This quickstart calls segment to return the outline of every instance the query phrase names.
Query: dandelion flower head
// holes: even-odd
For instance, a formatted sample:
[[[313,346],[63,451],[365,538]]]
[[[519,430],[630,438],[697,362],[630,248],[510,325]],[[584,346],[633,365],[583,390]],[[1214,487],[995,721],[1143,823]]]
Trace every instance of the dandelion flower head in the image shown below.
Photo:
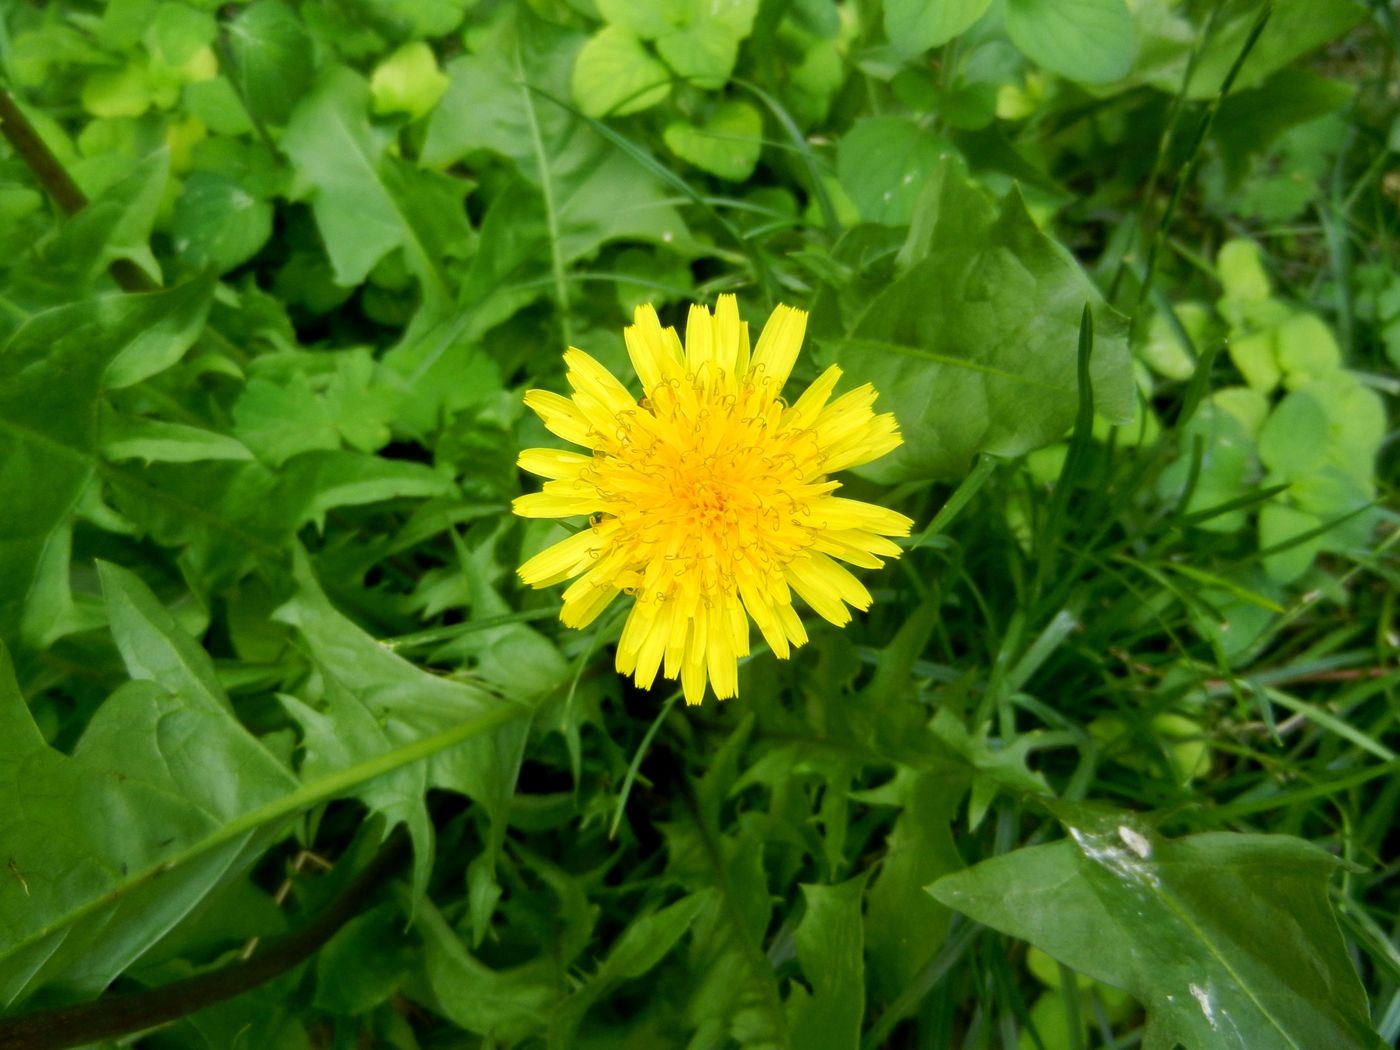
[[[516,498],[514,512],[528,518],[590,517],[587,527],[529,559],[518,571],[524,582],[538,588],[575,579],[563,593],[562,622],[577,629],[592,623],[621,593],[634,598],[616,652],[616,668],[649,689],[658,674],[680,680],[687,703],[701,703],[707,681],[720,700],[737,694],[737,660],[750,652],[749,619],[780,659],[808,640],[792,594],[837,627],[871,604],[871,594],[841,562],[872,569],[901,552],[888,537],[908,535],[913,521],[892,510],[835,495],[840,486],[829,474],[875,460],[902,443],[893,414],[874,414],[875,391],[869,384],[832,398],[841,370],[833,364],[790,405],[779,396],[803,342],[806,313],[779,305],[753,348],[733,295],[721,295],[714,310],[691,306],[683,345],[674,328],[663,328],[651,306],[640,306],[625,333],[626,349],[642,385],[640,400],[592,356],[572,347],[564,354],[572,397],[531,389],[524,399],[551,432],[589,452],[529,448],[520,454],[519,467],[547,479],[541,491]]]

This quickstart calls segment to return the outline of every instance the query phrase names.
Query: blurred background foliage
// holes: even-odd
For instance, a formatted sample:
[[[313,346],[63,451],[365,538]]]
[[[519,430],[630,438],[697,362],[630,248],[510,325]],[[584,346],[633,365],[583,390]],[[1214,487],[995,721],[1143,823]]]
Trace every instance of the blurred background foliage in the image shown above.
[[[0,79],[15,107],[0,154],[0,784],[0,1046],[56,1045],[57,1019],[90,1002],[95,1044],[165,1047],[628,1048],[1370,1048],[1400,1036],[1395,450],[1389,402],[1400,389],[1398,14],[1386,0],[302,0],[10,0],[0,7]],[[612,673],[615,616],[580,634],[557,626],[558,595],[522,591],[512,568],[562,534],[554,523],[512,520],[516,449],[552,441],[520,402],[526,386],[558,388],[569,343],[626,374],[621,329],[641,302],[670,322],[728,290],[755,324],[780,300],[813,312],[799,382],[834,360],[900,416],[907,445],[847,484],[919,522],[904,559],[873,581],[876,606],[844,632],[822,626],[790,663],[759,652],[741,670],[740,699],[691,711]],[[330,942],[236,997],[227,975],[321,914]],[[183,980],[203,974],[223,993],[201,1000]]]

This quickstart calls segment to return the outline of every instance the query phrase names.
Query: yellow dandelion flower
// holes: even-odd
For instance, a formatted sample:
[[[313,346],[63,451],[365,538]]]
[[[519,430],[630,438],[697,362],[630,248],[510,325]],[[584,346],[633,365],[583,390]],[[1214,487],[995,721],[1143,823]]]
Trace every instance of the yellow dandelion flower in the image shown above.
[[[515,499],[514,512],[530,519],[590,515],[590,525],[532,558],[517,570],[524,583],[540,588],[578,577],[563,593],[562,622],[577,629],[591,623],[621,592],[635,598],[617,648],[616,668],[649,689],[659,672],[681,682],[688,704],[702,701],[707,679],[719,700],[737,694],[737,659],[748,654],[750,617],[779,659],[808,639],[791,597],[796,593],[818,614],[840,627],[852,619],[848,606],[866,610],[872,596],[839,561],[874,569],[902,552],[887,536],[908,536],[913,521],[889,509],[837,496],[831,473],[872,461],[902,443],[894,416],[871,411],[877,394],[869,384],[832,399],[841,369],[832,365],[790,406],[779,397],[804,339],[806,313],[778,305],[753,349],[733,295],[721,295],[713,315],[704,306],[691,306],[683,346],[674,328],[663,328],[651,306],[639,307],[624,339],[645,395],[638,401],[601,363],[577,348],[564,354],[573,397],[532,389],[524,399],[553,433],[590,453],[533,448],[520,453],[519,467],[548,479],[540,492]]]

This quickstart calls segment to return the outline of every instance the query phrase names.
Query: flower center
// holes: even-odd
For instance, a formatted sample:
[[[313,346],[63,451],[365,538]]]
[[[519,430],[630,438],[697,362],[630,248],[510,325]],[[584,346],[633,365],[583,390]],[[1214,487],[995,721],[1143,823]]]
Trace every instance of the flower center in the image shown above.
[[[813,542],[812,501],[838,486],[821,476],[821,449],[811,430],[780,426],[783,403],[770,395],[771,384],[745,380],[736,396],[723,385],[692,381],[689,385],[661,387],[634,412],[621,413],[616,439],[587,472],[607,506],[593,527],[615,520],[617,532],[613,555],[621,560],[619,582],[645,600],[665,601],[680,586],[733,592],[739,586],[770,580]]]

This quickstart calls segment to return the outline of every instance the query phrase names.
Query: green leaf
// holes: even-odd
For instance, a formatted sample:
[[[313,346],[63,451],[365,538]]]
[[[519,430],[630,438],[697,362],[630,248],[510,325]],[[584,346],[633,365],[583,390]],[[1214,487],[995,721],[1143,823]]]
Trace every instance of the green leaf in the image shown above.
[[[14,639],[27,600],[45,562],[67,565],[68,525],[96,472],[99,398],[111,375],[120,383],[135,381],[171,363],[190,345],[202,326],[210,292],[209,282],[195,281],[161,293],[134,296],[116,295],[53,309],[35,315],[17,329],[0,353],[0,504],[5,507],[6,529],[0,547],[0,639]],[[24,631],[25,639],[38,642],[59,625],[32,609]],[[45,585],[67,589],[66,573]]]
[[[125,663],[144,679],[120,688],[95,713],[71,758],[50,749],[36,730],[15,683],[7,653],[0,646],[0,790],[25,802],[0,812],[0,836],[19,884],[0,896],[0,1002],[10,1006],[38,988],[57,982],[80,994],[95,995],[173,927],[203,897],[243,871],[277,833],[257,822],[235,835],[223,833],[240,816],[285,796],[297,784],[291,774],[239,725],[230,712],[208,656],[178,628],[142,583],[130,574],[107,566],[103,571],[109,618]],[[193,852],[199,859],[173,869],[174,860]]]
[[[951,834],[959,806],[966,791],[965,783],[944,774],[918,774],[904,773],[899,784],[903,807],[887,837],[887,852],[869,890],[865,936],[874,982],[886,1001],[892,1000],[909,986],[939,949],[947,933],[951,915],[947,908],[930,898],[923,888],[939,877],[964,867]]]
[[[604,962],[601,971],[613,979],[632,979],[642,976],[656,966],[673,948],[690,926],[705,901],[701,895],[690,895],[653,913],[641,917],[631,923],[619,938]]]
[[[51,237],[42,238],[27,255],[28,264],[20,275],[21,282],[46,286],[45,302],[67,302],[77,297],[99,277],[115,259],[129,260],[155,281],[159,279],[161,270],[149,248],[149,239],[168,186],[170,157],[168,150],[160,149],[146,154],[118,179],[98,192],[84,209],[63,221]]]
[[[82,90],[82,107],[95,118],[141,117],[151,106],[151,93],[144,65],[132,62],[118,68],[98,70],[89,75]]]
[[[910,57],[932,48],[939,47],[968,29],[980,18],[990,5],[990,0],[946,0],[929,4],[926,0],[886,0],[884,7],[884,22],[886,34],[897,54]]]
[[[344,450],[315,450],[296,456],[286,464],[276,479],[276,486],[262,509],[276,532],[284,534],[310,522],[323,529],[326,514],[334,508],[367,505],[395,499],[427,499],[454,494],[457,490],[451,479],[430,467],[419,463],[393,460]]]
[[[432,110],[448,86],[448,78],[438,69],[436,57],[429,45],[421,41],[416,41],[404,45],[388,56],[375,67],[369,81],[374,113],[405,113],[414,119],[420,118]]]
[[[1322,405],[1305,389],[1288,394],[1273,410],[1260,431],[1258,449],[1260,458],[1266,467],[1287,479],[1302,477],[1316,470],[1326,457],[1328,441],[1328,416]]]
[[[869,117],[860,119],[839,142],[837,148],[837,171],[841,184],[859,208],[861,217],[867,221],[891,225],[905,225],[909,223],[919,198],[942,165],[951,162],[962,168],[961,160],[955,148],[943,137],[929,130],[916,120],[900,117]]]
[[[561,98],[568,97],[571,72],[585,37],[550,25],[527,22],[523,28],[512,25],[495,45],[480,53],[459,56],[446,65],[449,87],[429,120],[422,156],[423,163],[437,167],[455,162],[475,150],[489,150],[516,161],[525,175],[538,178],[537,145],[556,155],[575,120],[564,108],[547,102],[538,105],[533,89]],[[521,62],[518,70],[508,59],[518,53]]]
[[[1061,439],[1073,423],[1078,405],[1077,360],[1079,321],[1086,302],[1094,305],[1096,337],[1091,367],[1096,412],[1119,424],[1132,419],[1134,395],[1122,317],[1111,311],[1066,250],[1037,228],[1014,191],[997,209],[946,160],[921,198],[901,257],[902,271],[854,309],[843,336],[815,335],[820,359],[840,365],[855,383],[872,382],[880,394],[879,409],[896,413],[906,444],[864,472],[883,480],[961,476],[977,452],[1017,455]]]
[[[1264,550],[1288,544],[1285,549],[1274,551],[1263,558],[1264,569],[1270,578],[1279,583],[1293,583],[1306,573],[1324,546],[1325,535],[1319,534],[1307,539],[1298,539],[1322,528],[1326,523],[1322,517],[1304,510],[1276,502],[1270,502],[1261,508],[1259,518],[1259,547]]]
[[[196,708],[228,713],[232,710],[229,700],[218,680],[210,657],[196,641],[184,633],[146,585],[133,572],[107,562],[98,562],[98,572],[106,602],[112,634],[131,678],[136,681],[153,681],[171,695]]]
[[[758,161],[762,146],[762,117],[753,106],[743,101],[722,101],[700,126],[675,121],[665,128],[664,137],[667,147],[680,158],[710,173],[732,181],[743,181],[751,176]]]
[[[369,87],[357,73],[340,66],[332,68],[292,114],[280,144],[294,166],[299,186],[308,195],[338,283],[360,285],[386,253],[402,247],[412,270],[421,279],[425,298],[444,306],[449,296],[438,237],[444,221],[449,229],[460,229],[465,220],[459,215],[453,224],[450,207],[425,213],[412,201],[410,176],[385,153],[389,139],[368,121]]]
[[[1043,68],[1077,82],[1092,84],[1105,84],[1124,78],[1132,68],[1137,49],[1135,25],[1124,0],[1006,0],[1006,30],[1021,51]]]
[[[1178,1043],[1190,1050],[1309,1050],[1314,1047],[1377,1050],[1383,1045],[1368,1025],[1365,998],[1332,915],[1326,886],[1339,861],[1316,847],[1286,836],[1205,833],[1171,841],[1130,815],[1070,810],[1064,819],[1069,840],[1019,849],[936,881],[929,889],[935,898],[980,922],[1031,943],[1073,969],[1132,994],[1149,1010],[1144,1046],[1166,1050]]]
[[[1367,16],[1367,6],[1354,0],[1274,0],[1269,19],[1234,81],[1234,91],[1255,87],[1299,57],[1346,32]],[[1207,99],[1218,94],[1225,78],[1241,52],[1259,13],[1258,3],[1234,0],[1226,6],[1226,13],[1194,58],[1187,96],[1192,99]],[[1174,94],[1180,91],[1188,57],[1184,53],[1177,62],[1152,70],[1151,83]]]
[[[335,610],[318,585],[306,556],[298,550],[295,567],[297,594],[276,612],[275,618],[298,629],[319,672],[323,694],[319,706],[289,697],[283,699],[306,733],[307,766],[322,775],[368,760],[390,748],[516,705],[466,683],[432,675],[396,656]],[[527,729],[522,720],[486,737],[433,756],[426,764],[404,769],[362,788],[358,796],[372,808],[390,815],[391,823],[406,822],[415,842],[415,898],[422,896],[432,864],[432,832],[423,797],[428,787],[453,789],[477,801],[492,821],[492,850],[505,833],[504,818],[514,789]]]
[[[552,1007],[562,996],[554,978],[555,964],[545,956],[507,970],[495,970],[476,959],[431,901],[424,900],[416,913],[416,927],[423,938],[424,966],[439,1012],[461,1028],[506,1045],[517,1045],[546,1027]]]
[[[414,947],[404,935],[405,917],[396,905],[390,901],[355,917],[345,924],[315,957],[316,987],[313,1003],[318,1009],[348,1016],[366,1013],[390,998],[405,979],[414,961]]]
[[[265,201],[259,200],[231,177],[213,172],[195,171],[185,180],[183,192],[176,202],[170,229],[176,252],[195,269],[215,268],[219,273],[224,273],[247,261],[267,243],[273,229],[273,208]]]
[[[216,460],[249,460],[253,455],[246,446],[231,436],[197,427],[123,415],[109,411],[103,413],[101,419],[101,453],[104,458],[113,461],[140,459],[150,462],[169,462],[182,463]]]
[[[582,112],[591,117],[620,116],[644,110],[664,100],[670,92],[670,75],[667,69],[649,53],[639,39],[626,30],[615,26],[605,26],[589,39],[578,54],[571,79],[572,96]]]
[[[70,995],[95,996],[213,892],[237,878],[281,834],[289,819],[310,807],[496,731],[521,717],[518,708],[499,704],[486,713],[302,785],[228,714],[197,699],[172,696],[154,682],[132,682],[117,691],[97,710],[71,758],[47,747],[15,683],[8,653],[0,645],[0,790],[26,803],[0,811],[0,840],[7,845],[8,891],[0,894],[0,1005],[13,1006],[37,988],[56,983]],[[160,623],[139,623],[141,601],[129,646],[164,629]],[[129,657],[139,665],[143,650],[131,647]]]
[[[313,51],[312,42],[294,9],[282,0],[257,0],[239,11],[226,25],[232,67],[231,74],[243,99],[254,116],[275,125],[285,124],[295,105],[311,86],[316,68],[310,60]]]
[[[275,467],[303,452],[320,449],[336,449],[340,447],[340,435],[330,408],[313,390],[308,377],[297,371],[283,384],[255,377],[248,382],[233,409],[234,435],[265,463]]]
[[[838,885],[801,885],[807,909],[795,932],[796,952],[803,972],[811,986],[811,998],[803,1000],[791,1028],[792,1045],[815,1050],[856,1050],[860,1044],[861,1025],[865,1008],[864,941],[861,908],[869,871]]]

